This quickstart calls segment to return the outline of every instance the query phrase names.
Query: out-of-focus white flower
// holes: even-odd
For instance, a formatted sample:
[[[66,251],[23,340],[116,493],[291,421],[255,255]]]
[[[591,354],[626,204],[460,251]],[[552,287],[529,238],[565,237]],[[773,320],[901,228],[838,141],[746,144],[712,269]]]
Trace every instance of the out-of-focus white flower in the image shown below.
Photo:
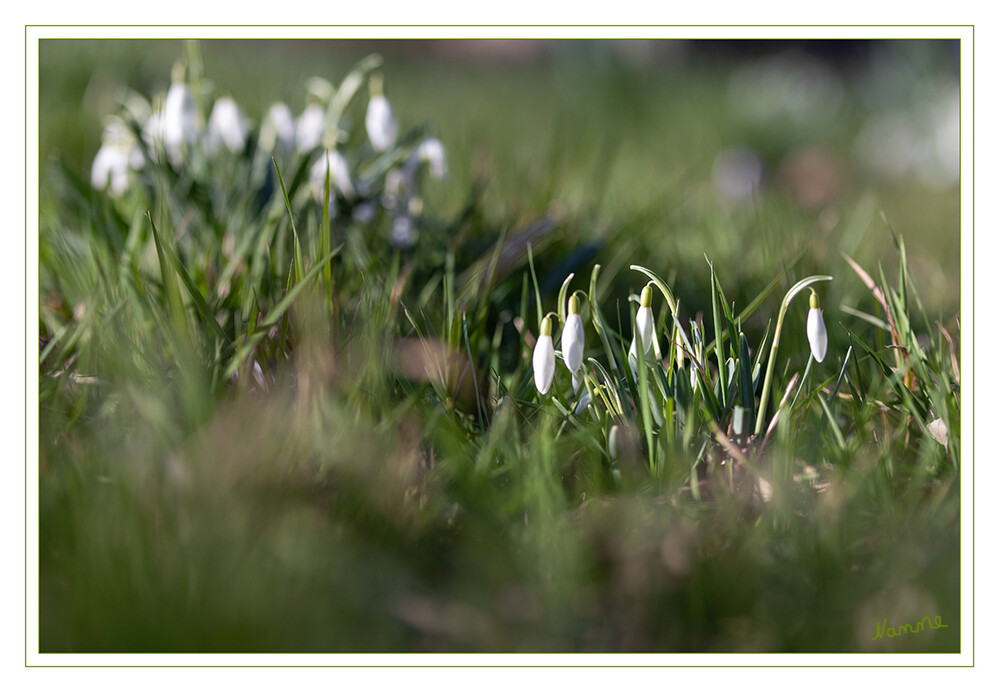
[[[941,418],[936,418],[928,424],[927,429],[931,437],[941,445],[947,448],[949,439],[947,426]]]
[[[578,416],[589,407],[592,402],[592,397],[589,390],[584,390],[574,410],[574,414]]]
[[[162,128],[163,144],[171,163],[178,165],[183,159],[186,148],[192,145],[197,141],[199,132],[197,108],[193,95],[189,87],[182,82],[175,81],[168,90],[162,120]]]
[[[142,138],[153,161],[159,162],[163,146],[163,114],[160,112],[153,112],[144,124],[142,128]]]
[[[543,395],[547,393],[551,386],[555,370],[555,358],[554,347],[551,332],[551,321],[549,316],[545,316],[541,324],[540,333],[533,352],[533,367],[535,383],[538,392]]]
[[[438,139],[434,138],[430,138],[422,141],[413,154],[412,158],[419,163],[426,163],[431,176],[439,180],[444,178],[447,174],[447,170],[444,147]]]
[[[398,127],[389,102],[382,92],[382,81],[380,75],[373,75],[370,82],[371,94],[364,123],[373,148],[377,151],[385,151],[394,146],[397,137]]]
[[[342,196],[353,199],[355,192],[351,180],[347,163],[343,156],[336,150],[327,150],[324,156],[320,156],[310,169],[310,181],[314,195],[318,201],[322,202],[324,197],[324,187],[328,166],[331,189],[339,191]]]
[[[644,353],[648,355],[652,348],[654,336],[654,318],[651,307],[651,303],[652,291],[650,286],[645,286],[641,294],[640,302],[640,306],[636,314],[636,330],[644,349]]]
[[[261,149],[268,152],[273,152],[278,149],[285,151],[291,151],[295,145],[296,130],[294,117],[290,108],[282,102],[276,102],[269,109],[262,123],[259,139]]]
[[[300,152],[310,151],[319,145],[322,140],[325,123],[325,110],[318,104],[313,103],[307,106],[298,119],[296,124],[295,141],[296,149]]]
[[[821,310],[819,307],[818,295],[813,291],[810,297],[810,308],[807,316],[806,327],[806,332],[812,354],[816,361],[820,363],[824,360],[827,351],[828,339]]]
[[[222,144],[233,153],[239,154],[244,150],[249,129],[247,121],[236,103],[231,97],[224,96],[216,100],[208,120],[203,144],[207,152],[212,153],[217,152]]]
[[[574,393],[577,392],[582,379],[577,375],[582,372],[583,358],[585,347],[585,333],[581,317],[578,312],[579,308],[577,296],[573,295],[569,299],[567,317],[562,331],[561,342],[562,357],[567,368],[573,375],[573,385]]]
[[[131,170],[142,166],[142,155],[131,131],[123,123],[113,122],[106,127],[102,135],[102,145],[95,156],[91,170],[91,184],[98,189],[107,189],[112,196],[118,196],[124,193],[128,186],[131,178]]]

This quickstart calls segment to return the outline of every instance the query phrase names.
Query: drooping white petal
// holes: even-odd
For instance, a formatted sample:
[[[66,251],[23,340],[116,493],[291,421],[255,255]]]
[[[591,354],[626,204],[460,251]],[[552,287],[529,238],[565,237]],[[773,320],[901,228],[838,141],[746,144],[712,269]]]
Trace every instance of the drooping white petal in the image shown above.
[[[320,144],[324,132],[325,112],[319,104],[309,104],[301,114],[296,124],[295,145],[298,152],[310,151]]]
[[[578,416],[592,403],[592,397],[588,389],[582,393],[582,394],[574,410],[574,414]]]
[[[207,123],[204,144],[206,151],[213,153],[219,150],[220,146],[224,144],[227,149],[233,153],[239,154],[244,150],[249,128],[248,124],[235,101],[231,97],[223,96],[216,101],[213,107]]]
[[[136,143],[134,133],[123,123],[116,120],[108,124],[102,132],[102,144],[93,161],[91,171],[91,185],[98,189],[107,189],[112,196],[118,196],[125,192],[131,179],[131,169],[140,169],[142,162],[141,152]]]
[[[827,334],[822,315],[822,310],[819,308],[810,308],[807,318],[806,327],[806,332],[812,354],[816,361],[820,363],[824,360],[827,351],[828,339]]]
[[[650,307],[640,307],[636,314],[636,323],[637,331],[643,347],[645,355],[649,354],[652,347],[654,316]]]
[[[328,150],[324,156],[320,156],[310,169],[310,181],[314,195],[318,202],[322,202],[324,197],[324,187],[328,166],[331,189],[339,191],[344,197],[351,198],[356,194],[352,184],[347,162],[337,150]]]
[[[289,152],[294,147],[296,131],[294,117],[289,107],[282,102],[276,102],[269,109],[262,124],[259,138],[261,150],[272,152],[278,149]]]
[[[427,163],[431,176],[438,180],[443,178],[447,172],[444,149],[442,144],[437,138],[431,138],[423,141],[416,149],[415,156],[421,162]]]
[[[397,124],[388,100],[382,95],[373,95],[369,101],[365,122],[367,132],[373,148],[378,151],[384,151],[390,149],[395,143],[398,129]]]
[[[170,161],[176,165],[182,160],[186,146],[193,144],[198,138],[197,108],[191,90],[186,84],[179,82],[174,82],[168,91],[163,114],[162,127],[163,143]]]
[[[127,187],[129,166],[129,150],[111,143],[105,143],[98,151],[92,164],[91,175],[92,186],[97,189],[107,189],[112,196],[117,196],[123,193]]]
[[[164,122],[162,113],[157,112],[152,114],[142,127],[142,138],[153,161],[159,163],[164,141]]]
[[[561,347],[563,359],[566,366],[571,373],[575,373],[581,369],[583,360],[585,334],[581,316],[577,313],[570,313],[566,318],[561,337]]]
[[[553,380],[556,365],[553,341],[551,335],[543,335],[538,337],[533,354],[533,365],[535,384],[540,394],[545,395],[550,388]]]

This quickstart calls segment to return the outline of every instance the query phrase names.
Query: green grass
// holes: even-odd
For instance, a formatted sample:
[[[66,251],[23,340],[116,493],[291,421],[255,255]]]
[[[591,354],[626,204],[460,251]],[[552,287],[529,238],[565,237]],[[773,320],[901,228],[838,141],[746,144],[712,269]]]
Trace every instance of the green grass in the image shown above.
[[[401,124],[398,147],[373,153],[363,132],[368,72],[343,113],[341,151],[377,194],[388,166],[402,160],[422,135],[438,136],[447,150],[448,180],[421,180],[418,242],[411,250],[393,249],[387,211],[369,222],[350,219],[358,199],[315,200],[308,186],[310,156],[196,155],[180,168],[147,160],[141,180],[119,199],[89,186],[89,171],[115,82],[149,96],[165,89],[182,43],[43,42],[41,54],[42,158],[39,252],[39,497],[40,651],[79,652],[730,652],[959,651],[960,350],[957,186],[927,192],[912,176],[884,182],[854,165],[850,148],[873,106],[865,83],[880,62],[843,72],[843,105],[836,121],[773,128],[738,118],[727,89],[741,63],[692,55],[633,66],[606,44],[561,43],[541,62],[504,64],[448,59],[402,44],[379,44],[386,92]],[[307,76],[316,74],[338,86],[372,45],[203,43],[204,97],[230,92],[258,125],[266,106],[280,98],[301,112]],[[551,393],[537,395],[530,360],[541,317],[578,289],[586,332],[588,408],[577,415],[568,371],[559,359]],[[752,205],[725,205],[713,193],[712,166],[719,149],[750,145],[771,172]],[[817,207],[804,202],[777,171],[807,144],[845,172],[836,190]],[[818,284],[830,348],[822,364],[809,360],[804,291],[777,322],[783,295],[813,274],[834,277]],[[659,349],[629,368],[628,351],[640,292],[651,281]],[[874,641],[876,622],[897,626],[940,614],[947,628]],[[940,45],[896,45],[879,59],[915,69]],[[927,429],[938,418],[950,433],[944,446]],[[776,331],[781,337],[767,376]]]

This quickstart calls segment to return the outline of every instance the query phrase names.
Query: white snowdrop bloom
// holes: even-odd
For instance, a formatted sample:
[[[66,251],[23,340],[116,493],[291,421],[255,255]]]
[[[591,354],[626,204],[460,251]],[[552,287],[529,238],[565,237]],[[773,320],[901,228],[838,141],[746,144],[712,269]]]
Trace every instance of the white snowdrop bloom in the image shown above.
[[[91,185],[98,189],[107,189],[112,196],[118,196],[125,192],[131,179],[131,170],[140,168],[142,164],[142,155],[135,141],[134,135],[123,123],[113,122],[107,126],[102,134],[102,145],[95,156],[91,170]]]
[[[828,338],[817,294],[813,291],[810,297],[810,308],[807,317],[806,328],[806,332],[812,354],[816,361],[820,363],[824,360],[827,350],[828,342]]]
[[[640,300],[640,306],[636,314],[636,331],[643,347],[646,356],[651,352],[654,335],[654,316],[651,307],[651,300],[652,292],[651,287],[647,286],[643,288]]]
[[[216,100],[208,120],[204,140],[205,149],[210,153],[217,152],[222,144],[232,153],[239,154],[244,150],[249,130],[248,122],[236,103],[231,97],[224,96]]]
[[[98,151],[92,164],[91,175],[91,183],[95,189],[107,189],[112,196],[117,196],[121,194],[127,189],[129,180],[129,150],[116,145],[105,142]]]
[[[163,144],[163,114],[160,112],[153,112],[143,126],[142,131],[142,137],[150,156],[154,161],[159,162]]]
[[[573,384],[574,392],[578,391],[578,386],[581,382],[581,378],[576,375],[581,372],[583,363],[583,356],[585,348],[585,333],[581,317],[578,312],[579,306],[578,298],[574,295],[569,298],[568,305],[568,312],[561,336],[561,347],[563,360],[567,368],[573,375]]]
[[[340,192],[344,197],[351,198],[356,194],[352,184],[347,162],[337,150],[327,150],[325,156],[320,156],[310,169],[310,181],[315,198],[322,203],[324,196],[324,188],[328,164],[329,170],[330,187]]]
[[[541,324],[540,333],[533,352],[533,367],[535,383],[538,392],[543,395],[547,393],[552,384],[555,370],[555,358],[554,347],[551,334],[551,321],[549,316],[545,316]]]
[[[373,75],[370,82],[371,93],[365,119],[366,129],[373,148],[377,151],[384,151],[390,149],[395,143],[398,131],[398,126],[388,100],[382,92],[382,80],[380,75]]]
[[[445,157],[445,152],[442,144],[437,138],[430,138],[421,142],[414,153],[414,158],[419,162],[427,164],[432,177],[439,180],[445,177],[447,173],[447,169]]]
[[[285,151],[291,151],[295,145],[296,130],[294,117],[290,108],[282,102],[277,102],[270,107],[262,123],[259,139],[261,149],[268,152],[272,152],[278,149]]]
[[[193,95],[189,87],[181,82],[174,82],[168,91],[162,118],[162,127],[163,145],[171,162],[176,165],[182,161],[186,149],[198,140],[198,119],[197,110]]]
[[[589,390],[585,390],[582,394],[574,410],[574,414],[578,416],[589,407],[592,402],[592,397]]]
[[[298,152],[310,151],[319,145],[323,136],[325,121],[325,110],[318,104],[309,104],[296,121],[295,146]]]

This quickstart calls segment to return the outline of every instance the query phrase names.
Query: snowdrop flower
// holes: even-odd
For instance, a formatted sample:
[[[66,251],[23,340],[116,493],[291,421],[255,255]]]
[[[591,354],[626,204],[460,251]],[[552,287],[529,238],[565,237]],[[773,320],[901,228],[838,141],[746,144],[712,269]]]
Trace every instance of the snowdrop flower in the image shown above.
[[[307,152],[319,146],[323,136],[325,121],[325,110],[318,104],[313,103],[307,106],[297,120],[295,136],[295,145],[298,152]]]
[[[174,81],[168,91],[162,118],[162,134],[164,147],[171,162],[176,165],[182,162],[186,148],[194,144],[198,137],[198,129],[197,110],[193,95],[189,87],[181,81]]]
[[[208,119],[204,141],[204,148],[210,153],[217,152],[222,143],[231,153],[239,154],[244,150],[249,128],[246,120],[235,101],[231,97],[223,96],[216,101]]]
[[[382,80],[380,75],[373,75],[370,82],[371,94],[365,120],[366,129],[373,148],[377,151],[385,151],[391,148],[395,143],[397,135],[398,127],[390,105],[382,92]]]
[[[546,394],[550,388],[553,380],[555,369],[555,357],[551,331],[552,330],[550,317],[546,315],[542,321],[540,329],[540,333],[533,352],[533,365],[535,384],[538,391],[541,395]]]
[[[163,149],[163,116],[162,112],[153,112],[144,124],[142,128],[142,138],[153,161],[159,163],[161,157],[160,155]]]
[[[326,150],[325,156],[320,156],[310,169],[310,180],[314,195],[318,201],[322,202],[325,194],[324,188],[328,166],[331,189],[336,189],[343,197],[351,198],[356,194],[351,181],[348,166],[343,156],[336,150]]]
[[[649,365],[649,357],[655,342],[654,325],[654,316],[651,308],[652,290],[648,285],[643,288],[640,299],[640,306],[636,314],[635,335],[629,348],[628,359],[633,374],[637,380],[638,350],[638,343],[641,342],[645,361]]]
[[[437,138],[430,138],[421,142],[415,151],[411,159],[415,161],[417,165],[425,162],[432,177],[438,180],[443,179],[447,173],[447,168],[445,158],[445,152],[442,144]]]
[[[585,345],[585,339],[584,328],[581,317],[578,312],[579,308],[579,299],[573,294],[568,300],[568,312],[562,332],[561,345],[563,361],[568,369],[573,375],[573,387],[574,393],[578,391],[578,387],[581,382],[581,375]]]
[[[588,390],[585,390],[582,394],[574,410],[574,415],[579,415],[589,407],[592,402],[592,396]]]
[[[812,354],[816,361],[820,363],[824,360],[827,351],[828,339],[826,330],[817,295],[813,289],[810,298],[810,308],[807,316],[806,331]]]
[[[296,130],[294,117],[290,108],[282,102],[277,102],[272,105],[268,111],[261,126],[260,139],[260,148],[268,152],[272,152],[279,148],[284,151],[291,151],[295,145]]]
[[[652,292],[651,287],[647,285],[643,289],[640,300],[640,306],[636,314],[636,330],[644,350],[645,355],[648,355],[652,347],[654,335],[654,318],[651,307],[651,302]]]
[[[130,170],[140,168],[142,164],[142,155],[130,131],[123,123],[113,122],[106,127],[102,136],[102,145],[95,156],[91,171],[91,183],[95,189],[107,189],[112,196],[118,196],[124,193],[128,186],[131,176]]]

